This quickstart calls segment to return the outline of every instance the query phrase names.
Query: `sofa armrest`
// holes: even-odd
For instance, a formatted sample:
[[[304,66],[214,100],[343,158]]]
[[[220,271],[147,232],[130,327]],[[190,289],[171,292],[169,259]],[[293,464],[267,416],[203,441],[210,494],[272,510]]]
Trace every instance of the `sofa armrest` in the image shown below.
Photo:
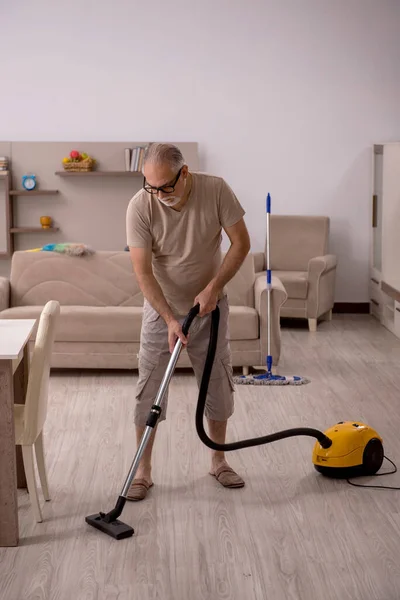
[[[309,280],[318,278],[322,274],[336,268],[337,264],[337,260],[336,256],[332,254],[311,258],[308,264],[308,278]]]
[[[278,364],[281,351],[281,342],[280,313],[281,307],[287,299],[287,293],[281,281],[276,277],[272,275],[271,282],[271,353],[274,367]],[[267,329],[268,325],[267,306],[267,282],[264,274],[257,277],[255,281],[255,307],[259,316],[260,330],[260,349],[261,357],[266,358],[268,353],[267,340]]]
[[[266,309],[266,303],[264,308],[263,305],[263,301],[267,299],[267,285],[265,273],[257,275],[254,286],[255,290],[255,307],[258,313],[262,314],[263,310]],[[280,307],[285,302],[287,298],[287,293],[285,288],[280,279],[272,274],[271,281],[271,299],[276,296]]]
[[[9,308],[10,300],[10,282],[7,278],[1,277],[0,278],[0,312]]]
[[[332,309],[334,302],[336,273],[337,259],[335,255],[330,254],[313,258],[309,261],[308,268],[308,278],[309,288],[307,302],[307,317],[316,319]]]
[[[263,252],[257,252],[253,253],[255,274],[256,273],[264,272],[265,268],[265,257]]]

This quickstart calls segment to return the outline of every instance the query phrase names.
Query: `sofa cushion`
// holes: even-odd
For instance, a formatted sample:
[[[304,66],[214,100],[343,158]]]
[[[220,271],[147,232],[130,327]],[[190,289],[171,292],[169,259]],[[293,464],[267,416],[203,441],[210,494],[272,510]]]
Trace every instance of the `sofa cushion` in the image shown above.
[[[56,341],[73,342],[139,342],[142,319],[142,307],[98,307],[76,306],[61,306],[59,322],[56,333]],[[0,313],[0,318],[39,318],[42,306],[22,306],[5,310]],[[36,327],[31,335],[36,335]]]
[[[129,252],[98,251],[92,255],[76,257],[54,252],[30,252],[18,251],[13,254],[11,268],[11,307],[20,306],[44,305],[50,299],[57,300],[62,305],[95,307],[120,306],[132,306],[141,307],[143,303],[143,296],[134,274]]]
[[[281,281],[287,292],[289,298],[306,299],[308,290],[308,273],[300,271],[286,271],[274,270],[273,275],[277,277]]]
[[[60,317],[56,333],[56,341],[61,342],[139,342],[142,319],[142,307],[97,307],[75,306],[61,306]],[[231,340],[248,340],[259,339],[259,319],[256,309],[244,306],[230,306],[229,324]],[[39,319],[42,308],[41,306],[24,306],[7,309],[0,313],[0,318],[6,319],[15,318],[19,319],[32,318]],[[36,334],[37,325],[31,334],[33,338]]]

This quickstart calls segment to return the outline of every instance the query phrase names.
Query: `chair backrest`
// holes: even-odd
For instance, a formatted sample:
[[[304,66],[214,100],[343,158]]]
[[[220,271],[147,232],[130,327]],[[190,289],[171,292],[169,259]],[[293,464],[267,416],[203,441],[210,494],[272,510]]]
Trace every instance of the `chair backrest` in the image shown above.
[[[330,218],[325,216],[281,215],[271,215],[270,220],[270,250],[271,270],[278,270],[307,271],[309,260],[314,257],[328,254]],[[265,249],[265,254],[267,250],[267,243]]]
[[[239,270],[229,282],[226,286],[230,305],[235,306],[246,306],[254,308],[255,305],[254,294],[255,270],[253,253],[249,253],[246,257]]]
[[[57,324],[60,312],[60,304],[56,301],[52,300],[47,302],[42,311],[40,317],[29,370],[29,374],[25,405],[25,419],[24,426],[23,443],[28,444],[34,443],[42,430],[47,415],[48,393],[51,359]]]

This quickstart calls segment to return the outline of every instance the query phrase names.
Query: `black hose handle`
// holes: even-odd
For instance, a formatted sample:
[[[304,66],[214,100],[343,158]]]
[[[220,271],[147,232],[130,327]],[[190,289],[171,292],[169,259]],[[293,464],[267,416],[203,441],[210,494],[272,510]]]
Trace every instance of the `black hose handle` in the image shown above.
[[[182,332],[185,336],[186,337],[189,331],[191,325],[196,316],[199,314],[200,309],[200,305],[198,302],[196,305],[191,308],[184,321],[182,327]]]

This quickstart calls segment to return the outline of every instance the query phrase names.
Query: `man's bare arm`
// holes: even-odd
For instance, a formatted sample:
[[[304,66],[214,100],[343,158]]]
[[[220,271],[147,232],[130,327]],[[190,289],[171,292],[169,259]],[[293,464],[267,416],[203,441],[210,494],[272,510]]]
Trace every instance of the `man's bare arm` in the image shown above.
[[[143,294],[151,305],[160,315],[168,325],[171,321],[175,320],[173,313],[165,298],[160,286],[154,276],[152,268],[151,257],[151,251],[144,248],[129,247],[130,255],[135,274]]]
[[[214,310],[217,304],[219,295],[225,286],[233,277],[237,272],[242,264],[250,249],[250,241],[246,226],[242,218],[240,221],[231,227],[225,229],[226,232],[231,242],[231,245],[217,274],[209,283],[204,290],[200,292],[195,299],[195,304],[200,304],[199,316],[202,317]]]
[[[231,245],[217,274],[210,283],[211,287],[218,291],[223,289],[226,284],[231,280],[240,268],[250,250],[251,246],[248,231],[243,218],[231,227],[224,229],[230,240]]]

